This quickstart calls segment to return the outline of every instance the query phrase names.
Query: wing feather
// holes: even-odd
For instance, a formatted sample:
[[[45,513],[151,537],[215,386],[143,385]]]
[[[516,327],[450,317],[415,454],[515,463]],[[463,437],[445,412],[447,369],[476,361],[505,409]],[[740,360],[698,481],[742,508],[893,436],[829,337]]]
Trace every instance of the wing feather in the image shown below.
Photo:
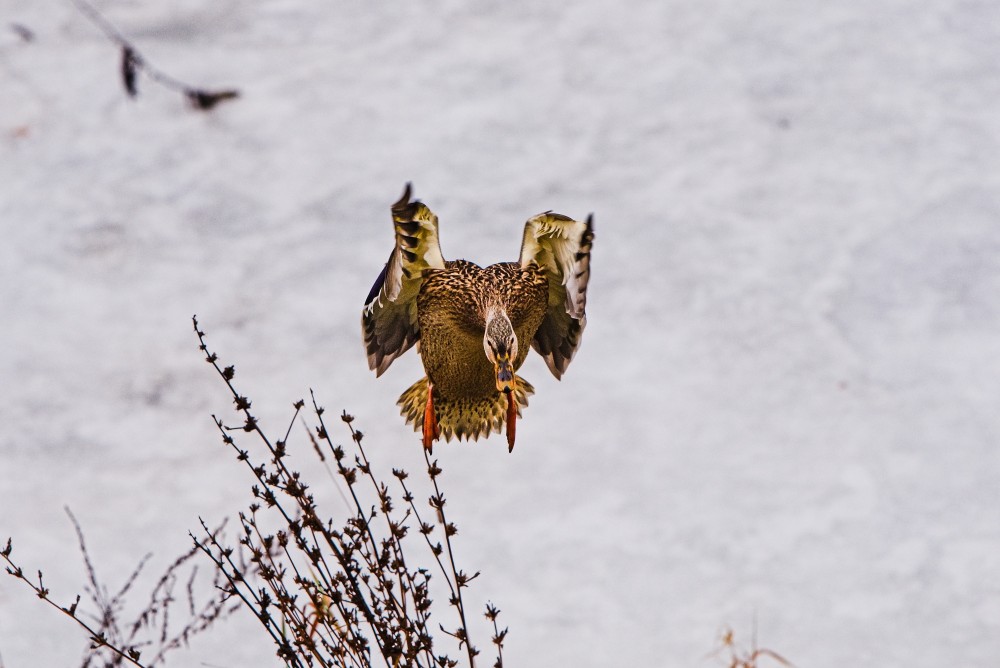
[[[590,256],[593,239],[593,216],[589,216],[584,223],[559,214],[547,212],[527,220],[521,246],[520,265],[525,268],[534,263],[544,270],[548,281],[548,308],[541,324],[532,341],[532,346],[544,359],[549,369],[557,379],[564,373],[579,346],[586,323],[586,296],[590,272]]]
[[[421,201],[410,201],[412,189],[408,182],[401,198],[392,207],[395,235],[395,245],[385,266],[373,285],[362,312],[362,333],[369,366],[379,377],[395,359],[407,351],[420,338],[416,310],[416,298],[422,284],[423,274],[426,269],[444,269],[445,263],[440,249],[437,218]]]

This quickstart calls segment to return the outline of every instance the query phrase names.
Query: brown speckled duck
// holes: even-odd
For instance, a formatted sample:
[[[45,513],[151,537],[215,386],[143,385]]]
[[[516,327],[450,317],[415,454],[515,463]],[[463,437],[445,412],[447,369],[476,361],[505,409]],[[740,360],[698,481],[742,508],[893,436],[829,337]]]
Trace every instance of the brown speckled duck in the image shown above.
[[[402,414],[422,435],[426,449],[442,434],[447,438],[472,439],[498,432],[505,423],[509,449],[513,449],[516,421],[534,388],[516,373],[532,347],[540,354],[555,377],[560,379],[578,348],[586,322],[585,309],[593,231],[592,216],[582,223],[549,211],[529,219],[525,225],[519,261],[500,263],[484,268],[465,260],[445,261],[440,250],[437,218],[421,201],[411,201],[411,188],[408,183],[401,199],[392,206],[396,242],[387,263],[371,289],[362,313],[362,332],[370,367],[379,377],[393,361],[417,342],[426,375],[407,389],[399,399]]]

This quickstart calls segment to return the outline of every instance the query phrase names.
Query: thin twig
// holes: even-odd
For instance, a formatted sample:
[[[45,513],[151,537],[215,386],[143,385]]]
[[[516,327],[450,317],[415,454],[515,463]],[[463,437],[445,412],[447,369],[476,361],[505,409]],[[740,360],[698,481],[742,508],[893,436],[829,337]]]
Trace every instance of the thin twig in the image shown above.
[[[23,571],[10,557],[12,551],[10,538],[8,540],[6,546],[0,553],[0,557],[8,564],[7,571],[10,575],[24,582],[46,603],[72,619],[90,635],[93,649],[106,647],[118,656],[139,668],[146,668],[148,667],[139,661],[139,652],[132,647],[120,648],[108,641],[106,637],[100,631],[93,628],[76,614],[79,596],[74,603],[69,606],[61,606],[49,597],[49,590],[43,585],[42,572],[38,570],[38,585],[30,581]]]
[[[469,636],[461,590],[464,586],[461,580],[461,572],[456,568],[451,541],[451,536],[453,532],[453,525],[448,523],[444,513],[445,497],[440,491],[437,481],[437,473],[431,474],[432,469],[440,472],[435,462],[431,462],[428,450],[424,448],[423,453],[428,468],[429,476],[435,491],[435,497],[432,497],[432,505],[437,510],[444,529],[446,547],[452,574],[455,579],[455,602],[459,613],[463,635],[459,640],[464,640],[466,647],[471,668],[475,668],[475,657],[478,652],[472,644]]]

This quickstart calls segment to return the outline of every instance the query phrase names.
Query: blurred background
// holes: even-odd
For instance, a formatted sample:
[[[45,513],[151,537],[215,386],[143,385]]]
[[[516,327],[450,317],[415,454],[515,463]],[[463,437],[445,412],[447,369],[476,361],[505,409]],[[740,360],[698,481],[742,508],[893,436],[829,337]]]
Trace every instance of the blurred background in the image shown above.
[[[134,100],[122,90],[119,49],[69,0],[0,0],[0,539],[12,536],[19,563],[43,570],[54,597],[69,603],[86,578],[65,505],[82,523],[97,570],[114,588],[148,550],[151,577],[189,546],[188,530],[232,516],[249,502],[249,476],[221,444],[209,415],[232,416],[230,398],[199,352],[189,319],[195,313],[268,431],[284,433],[294,402],[313,390],[328,410],[352,412],[378,465],[418,468],[420,438],[399,418],[395,399],[424,372],[411,352],[378,379],[367,369],[359,326],[361,305],[393,245],[389,208],[407,181],[440,218],[444,255],[484,263],[516,259],[524,220],[547,209],[597,220],[586,335],[562,383],[533,355],[520,373],[537,387],[510,456],[502,438],[437,447],[463,568],[483,571],[470,592],[501,607],[509,666],[703,666],[725,626],[748,644],[756,617],[758,643],[800,666],[996,666],[1000,640],[1000,4],[979,1],[683,2],[304,2],[95,0],[95,6],[159,69],[194,86],[242,93],[206,113],[140,73]],[[75,665],[87,639],[12,578],[0,578],[0,654],[5,668]],[[273,649],[249,614],[238,614],[167,665],[277,666]],[[336,513],[339,497],[309,457],[303,432],[295,432],[303,467]]]

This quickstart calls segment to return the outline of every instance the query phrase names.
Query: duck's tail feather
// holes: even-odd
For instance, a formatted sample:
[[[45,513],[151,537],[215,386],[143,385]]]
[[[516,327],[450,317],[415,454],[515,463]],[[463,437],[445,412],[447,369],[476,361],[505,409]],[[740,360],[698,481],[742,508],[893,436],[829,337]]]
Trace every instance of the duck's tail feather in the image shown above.
[[[506,397],[501,391],[482,399],[449,399],[435,394],[433,403],[441,435],[448,441],[454,437],[460,440],[477,440],[481,436],[486,437],[493,433],[500,433],[505,423],[508,406]],[[415,431],[421,432],[427,399],[428,379],[423,377],[411,386],[402,394],[397,402],[408,424],[413,424]],[[534,388],[530,383],[519,376],[515,376],[515,394],[518,418],[528,403],[528,396],[534,393]]]

